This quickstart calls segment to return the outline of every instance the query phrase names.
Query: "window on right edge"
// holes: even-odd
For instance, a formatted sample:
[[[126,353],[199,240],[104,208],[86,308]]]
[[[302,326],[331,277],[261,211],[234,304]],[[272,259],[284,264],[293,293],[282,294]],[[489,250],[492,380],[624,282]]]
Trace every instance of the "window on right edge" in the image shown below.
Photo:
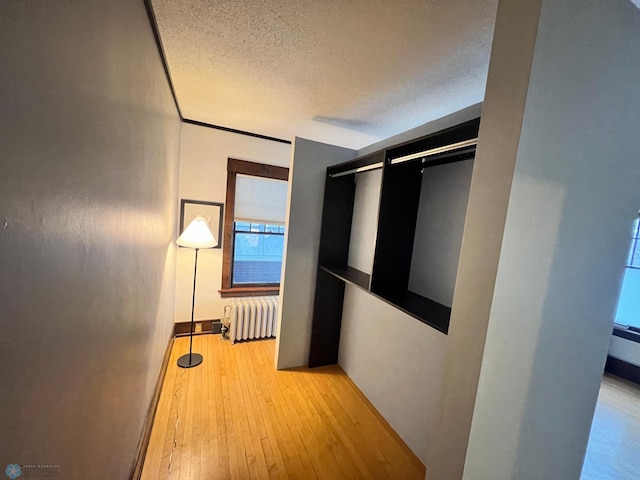
[[[640,217],[634,221],[631,233],[631,242],[621,290],[616,313],[615,322],[621,325],[627,325],[636,328],[640,328]]]

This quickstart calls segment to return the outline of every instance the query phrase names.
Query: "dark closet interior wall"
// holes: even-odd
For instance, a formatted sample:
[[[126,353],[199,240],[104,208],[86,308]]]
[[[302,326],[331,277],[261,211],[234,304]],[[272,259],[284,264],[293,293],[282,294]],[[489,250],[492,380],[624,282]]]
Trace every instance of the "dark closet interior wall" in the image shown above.
[[[451,308],[459,257],[474,160],[470,159],[423,169],[421,193],[416,225],[416,229],[409,281],[409,290],[447,306]]]
[[[0,2],[0,330],[0,464],[56,464],[59,479],[125,479],[130,475],[161,362],[171,334],[174,296],[176,214],[180,124],[143,1],[31,2],[11,1]]]

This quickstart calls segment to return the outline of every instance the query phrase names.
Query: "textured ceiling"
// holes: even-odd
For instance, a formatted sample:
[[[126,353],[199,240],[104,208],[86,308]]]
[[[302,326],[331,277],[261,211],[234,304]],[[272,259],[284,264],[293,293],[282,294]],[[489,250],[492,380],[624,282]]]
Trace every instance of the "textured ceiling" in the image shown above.
[[[483,99],[497,0],[220,0],[208,1],[186,0],[152,0],[178,102],[185,118],[287,139],[298,136],[355,148],[361,147],[477,103]]]

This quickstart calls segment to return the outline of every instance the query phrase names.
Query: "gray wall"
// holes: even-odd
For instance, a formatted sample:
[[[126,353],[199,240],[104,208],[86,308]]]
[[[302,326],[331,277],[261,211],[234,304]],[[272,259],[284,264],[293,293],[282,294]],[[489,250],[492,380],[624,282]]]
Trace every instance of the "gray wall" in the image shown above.
[[[0,464],[58,464],[60,479],[123,479],[129,477],[163,356],[171,334],[175,275],[175,223],[180,124],[142,1],[44,2],[7,1],[0,3],[0,153],[0,365]]]
[[[444,358],[447,345],[447,336],[369,294],[346,285],[339,354],[339,364],[425,465],[428,451],[437,443],[436,433]],[[376,236],[380,180],[380,170],[358,174],[350,250],[350,265],[370,273],[374,252],[369,241]],[[370,153],[378,149],[446,128],[479,117],[479,106],[474,106],[364,149],[358,153]],[[461,191],[462,221],[468,193],[468,184],[467,191]]]
[[[430,443],[434,441],[443,364],[447,336],[383,301],[355,287],[347,285],[345,292],[338,363],[359,388],[418,457],[425,464]]]
[[[423,174],[421,194],[416,226],[416,230],[409,282],[409,290],[450,307],[452,303],[461,245],[474,160],[470,160],[426,168]]]
[[[445,335],[356,287],[346,285],[338,363],[420,459],[425,463],[428,446],[436,419],[439,390],[446,339]],[[359,173],[357,179],[349,256],[349,265],[368,273],[372,270],[378,215],[382,170]]]
[[[355,157],[356,151],[295,137],[293,148],[293,156],[289,176],[289,189],[287,205],[286,237],[284,251],[277,339],[275,364],[278,369],[291,368],[307,364],[309,352],[317,267],[320,232],[326,170],[328,166],[346,161]]]
[[[464,474],[467,479],[505,478],[524,479],[579,479],[609,341],[620,284],[629,244],[628,233],[638,208],[640,175],[638,126],[640,122],[640,11],[629,1],[596,2],[543,0],[535,49],[497,276]]]
[[[539,4],[535,2],[513,2],[501,1],[498,10],[479,135],[463,237],[445,356],[439,411],[438,441],[433,444],[428,453],[427,468],[430,480],[454,480],[462,477],[480,370],[503,234],[528,85],[538,23]]]
[[[348,261],[348,265],[371,275],[373,269],[373,265],[377,232],[378,213],[381,189],[382,169],[363,172],[355,175],[356,186]]]

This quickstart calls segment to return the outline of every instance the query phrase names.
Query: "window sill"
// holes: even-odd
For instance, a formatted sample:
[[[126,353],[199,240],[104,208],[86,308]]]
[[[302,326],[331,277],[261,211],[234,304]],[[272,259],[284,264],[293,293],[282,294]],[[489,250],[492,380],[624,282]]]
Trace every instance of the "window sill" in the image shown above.
[[[218,290],[222,298],[238,297],[257,296],[273,296],[279,294],[279,286],[267,287],[264,286],[260,287],[238,287]]]
[[[640,343],[640,333],[625,326],[614,324],[613,335],[622,338],[633,341],[633,342]]]

